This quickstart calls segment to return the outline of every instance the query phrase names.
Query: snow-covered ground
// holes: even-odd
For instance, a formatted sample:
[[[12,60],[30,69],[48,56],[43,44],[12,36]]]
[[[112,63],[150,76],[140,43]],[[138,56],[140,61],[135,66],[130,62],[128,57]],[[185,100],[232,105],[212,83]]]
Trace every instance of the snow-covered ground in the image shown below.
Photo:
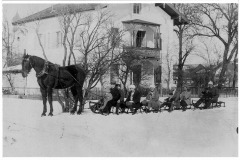
[[[41,117],[42,109],[42,101],[36,100],[28,100],[8,98],[3,98],[3,156],[32,156],[36,157],[43,156],[49,157],[74,156],[88,156],[93,157],[100,156],[109,157],[122,156],[126,157],[139,156],[143,157],[150,156],[152,157],[157,156],[165,157],[169,156],[173,157],[178,156],[190,157],[206,156],[210,157],[215,156],[238,156],[238,136],[236,132],[238,113],[237,97],[233,98],[223,98],[219,99],[226,102],[226,107],[217,108],[205,110],[188,110],[185,112],[179,111],[155,113],[143,114],[139,113],[135,115],[127,114],[122,114],[118,115],[112,114],[105,116],[93,113],[88,109],[81,115],[71,115],[67,113],[61,113],[61,106],[56,102],[54,102],[54,117]]]

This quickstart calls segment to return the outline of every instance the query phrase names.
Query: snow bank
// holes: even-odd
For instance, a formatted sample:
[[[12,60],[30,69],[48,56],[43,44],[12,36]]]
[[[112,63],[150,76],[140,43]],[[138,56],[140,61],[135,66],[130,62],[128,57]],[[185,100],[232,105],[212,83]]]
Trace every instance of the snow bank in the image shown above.
[[[85,109],[85,112],[81,115],[71,115],[67,113],[61,113],[61,106],[56,102],[54,102],[54,117],[40,117],[42,110],[42,101],[5,98],[3,101],[3,156],[33,156],[37,157],[42,156],[53,157],[74,156],[89,157],[102,156],[107,157],[122,156],[126,157],[139,156],[144,157],[149,156],[153,157],[158,156],[175,156],[182,156],[186,157],[191,156],[219,156],[237,156],[238,150],[238,138],[236,132],[238,111],[237,102],[237,98],[220,99],[226,102],[226,107],[204,110],[188,110],[185,112],[180,111],[155,113],[143,114],[139,113],[135,115],[125,114],[104,116],[92,113],[89,109]]]

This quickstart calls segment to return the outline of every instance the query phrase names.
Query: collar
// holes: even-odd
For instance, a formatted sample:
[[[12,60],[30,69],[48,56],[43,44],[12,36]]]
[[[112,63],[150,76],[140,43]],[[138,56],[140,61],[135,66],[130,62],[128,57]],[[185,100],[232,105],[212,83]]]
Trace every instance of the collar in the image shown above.
[[[45,61],[44,66],[42,70],[43,71],[40,71],[37,75],[36,73],[36,77],[39,77],[37,78],[44,76],[42,75],[48,74],[48,70],[49,62],[47,61]]]

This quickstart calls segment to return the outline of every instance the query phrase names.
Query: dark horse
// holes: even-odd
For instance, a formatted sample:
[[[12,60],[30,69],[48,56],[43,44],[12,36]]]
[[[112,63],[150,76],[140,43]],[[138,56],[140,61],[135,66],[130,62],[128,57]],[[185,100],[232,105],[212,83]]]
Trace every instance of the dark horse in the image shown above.
[[[53,116],[52,95],[53,88],[54,89],[61,89],[70,88],[75,102],[73,109],[71,110],[71,114],[74,114],[77,109],[77,104],[79,99],[81,105],[80,106],[78,111],[77,114],[81,114],[83,107],[83,100],[82,89],[83,85],[86,75],[84,71],[80,65],[72,65],[64,67],[60,67],[39,57],[35,56],[32,56],[24,54],[22,62],[22,76],[26,78],[28,74],[32,68],[36,71],[37,82],[38,82],[42,96],[43,102],[43,111],[42,116],[46,116],[47,108],[46,104],[47,100],[47,96],[49,101],[50,109],[49,116]]]

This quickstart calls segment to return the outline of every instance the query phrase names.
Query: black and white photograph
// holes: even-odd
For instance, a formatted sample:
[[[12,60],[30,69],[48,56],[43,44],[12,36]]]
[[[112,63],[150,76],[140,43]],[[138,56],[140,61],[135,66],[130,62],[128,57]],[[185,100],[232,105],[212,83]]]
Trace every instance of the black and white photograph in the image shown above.
[[[63,1],[2,1],[2,8],[2,157],[143,157],[238,157],[238,9],[238,1],[209,1],[186,3],[182,1],[123,1]]]

